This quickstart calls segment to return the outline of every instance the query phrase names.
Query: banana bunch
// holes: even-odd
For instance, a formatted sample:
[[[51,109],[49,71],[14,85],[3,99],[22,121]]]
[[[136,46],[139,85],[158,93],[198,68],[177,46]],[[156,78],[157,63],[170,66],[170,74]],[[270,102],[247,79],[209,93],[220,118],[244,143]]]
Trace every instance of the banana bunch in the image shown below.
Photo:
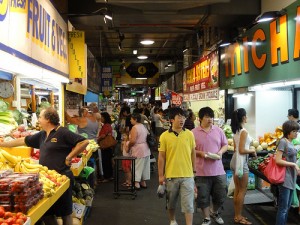
[[[44,170],[44,167],[43,166],[39,164],[35,164],[29,163],[24,160],[22,160],[18,162],[17,163],[14,168],[14,172],[29,173],[38,173],[42,170]]]
[[[57,185],[52,181],[48,178],[46,177],[44,173],[40,173],[39,180],[42,184],[43,182],[43,187],[44,195],[45,197],[49,197],[53,195],[55,192],[56,187],[57,189]]]
[[[2,163],[8,162],[8,163],[12,168],[16,166],[15,165],[21,160],[21,157],[17,157],[12,155],[6,151],[2,149],[0,149],[0,162],[4,162]]]
[[[1,162],[0,160],[0,170],[13,170],[13,169],[9,164],[8,162]]]

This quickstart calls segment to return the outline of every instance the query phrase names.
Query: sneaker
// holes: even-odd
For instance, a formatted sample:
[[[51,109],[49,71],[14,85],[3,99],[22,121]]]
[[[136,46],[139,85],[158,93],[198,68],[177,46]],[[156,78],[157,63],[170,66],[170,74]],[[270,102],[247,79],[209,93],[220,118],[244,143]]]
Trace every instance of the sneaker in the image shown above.
[[[177,220],[172,220],[170,223],[170,225],[178,225],[176,221]]]
[[[224,222],[219,213],[218,212],[214,213],[211,212],[210,215],[214,220],[216,223],[220,224],[224,224]]]
[[[205,218],[202,223],[202,225],[210,225],[211,224],[211,220],[209,219],[207,219]]]

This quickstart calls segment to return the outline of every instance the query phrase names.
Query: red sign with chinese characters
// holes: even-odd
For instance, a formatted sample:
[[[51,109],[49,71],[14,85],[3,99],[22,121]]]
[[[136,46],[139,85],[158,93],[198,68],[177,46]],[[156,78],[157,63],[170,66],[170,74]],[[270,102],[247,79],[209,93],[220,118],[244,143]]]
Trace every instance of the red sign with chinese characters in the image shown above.
[[[218,52],[216,51],[204,57],[203,57],[190,68],[185,70],[183,76],[183,86],[184,94],[194,93],[219,87],[219,75],[218,56]]]

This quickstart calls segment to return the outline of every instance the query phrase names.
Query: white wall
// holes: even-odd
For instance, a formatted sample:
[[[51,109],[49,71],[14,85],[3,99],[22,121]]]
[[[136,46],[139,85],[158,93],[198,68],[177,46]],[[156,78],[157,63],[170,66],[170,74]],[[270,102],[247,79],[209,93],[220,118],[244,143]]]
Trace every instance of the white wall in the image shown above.
[[[256,137],[261,136],[267,132],[275,132],[276,127],[282,125],[287,119],[288,109],[292,108],[292,91],[260,91],[255,94],[256,103],[255,101],[256,117]]]
[[[288,6],[297,0],[262,0],[261,3],[261,12],[271,11],[275,11],[280,10]]]

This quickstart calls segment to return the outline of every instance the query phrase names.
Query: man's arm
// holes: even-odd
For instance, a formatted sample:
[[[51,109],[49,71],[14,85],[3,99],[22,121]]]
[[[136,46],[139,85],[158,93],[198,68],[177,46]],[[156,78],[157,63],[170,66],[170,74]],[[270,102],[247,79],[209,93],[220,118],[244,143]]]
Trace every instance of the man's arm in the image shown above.
[[[196,160],[196,152],[195,148],[196,147],[192,148],[191,158],[192,162],[192,165],[193,171],[196,171],[195,158]]]
[[[158,168],[159,180],[159,184],[163,184],[165,181],[165,170],[164,172],[165,168],[165,164],[166,156],[165,152],[159,151],[158,160]]]
[[[22,146],[26,146],[25,139],[25,137],[20,137],[22,138],[15,139],[8,142],[4,142],[0,143],[0,147],[13,147]]]
[[[79,154],[85,149],[86,149],[86,148],[89,143],[89,141],[87,140],[83,140],[85,141],[82,141],[76,144],[76,145],[66,158],[67,164],[68,165],[69,165],[72,159],[73,158],[77,156]]]

